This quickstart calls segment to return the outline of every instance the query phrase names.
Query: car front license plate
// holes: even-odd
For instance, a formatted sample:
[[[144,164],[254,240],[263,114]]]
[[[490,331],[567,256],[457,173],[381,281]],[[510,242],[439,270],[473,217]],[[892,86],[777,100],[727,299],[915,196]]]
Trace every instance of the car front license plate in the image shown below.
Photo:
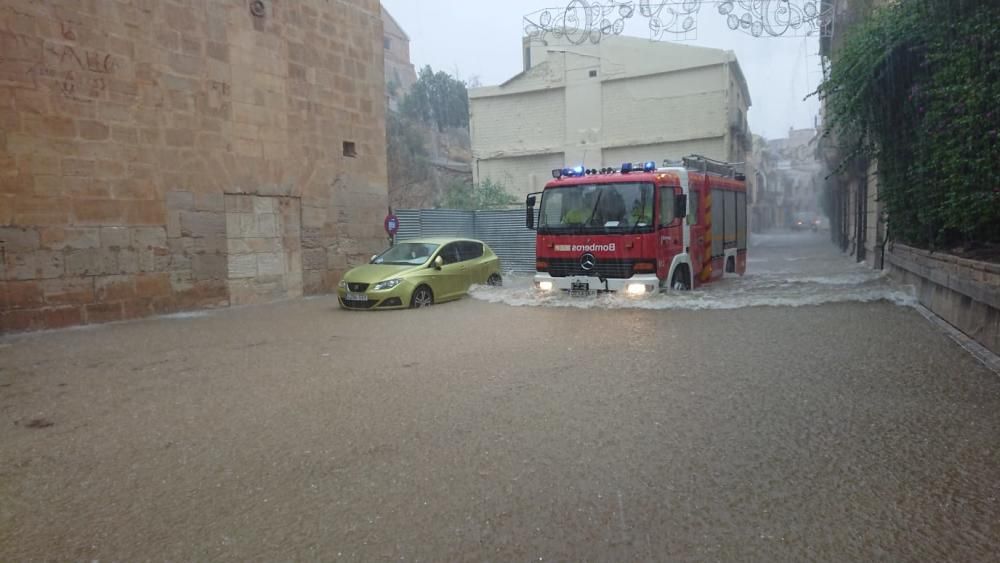
[[[368,297],[366,294],[356,293],[350,293],[350,292],[345,295],[344,299],[345,301],[364,302],[368,302]]]

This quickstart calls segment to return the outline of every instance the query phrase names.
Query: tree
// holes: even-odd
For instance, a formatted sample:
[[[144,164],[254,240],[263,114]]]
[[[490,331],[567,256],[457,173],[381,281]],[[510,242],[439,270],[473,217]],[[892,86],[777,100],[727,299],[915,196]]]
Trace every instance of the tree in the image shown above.
[[[469,127],[469,109],[467,88],[465,83],[442,71],[434,72],[429,65],[420,70],[418,79],[400,105],[401,112],[409,118],[435,124],[440,131],[450,127]]]
[[[836,55],[828,77],[816,90],[825,101],[829,142],[842,153],[838,171],[867,169],[870,161],[878,162],[879,198],[887,213],[893,238],[910,244],[938,248],[1000,242],[1000,166],[1000,112],[1000,26],[1000,5],[994,0],[912,0],[887,4],[851,31]]]
[[[505,208],[518,203],[518,198],[507,191],[504,185],[493,181],[488,178],[477,185],[460,180],[453,181],[448,187],[444,195],[439,202],[438,207],[453,209],[475,210]]]
[[[387,114],[387,153],[389,184],[394,189],[401,189],[410,184],[426,180],[429,174],[428,155],[424,137],[419,127],[404,117],[390,110]]]

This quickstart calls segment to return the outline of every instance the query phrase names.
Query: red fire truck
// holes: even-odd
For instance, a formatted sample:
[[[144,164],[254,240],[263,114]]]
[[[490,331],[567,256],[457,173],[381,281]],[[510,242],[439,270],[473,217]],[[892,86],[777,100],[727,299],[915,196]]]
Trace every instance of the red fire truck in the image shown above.
[[[687,290],[729,275],[742,275],[746,270],[747,216],[745,178],[732,165],[695,155],[676,163],[626,163],[617,169],[586,169],[582,167],[552,170],[553,179],[540,192],[527,195],[527,228],[537,230],[535,287],[540,291],[601,292],[623,291],[630,295],[642,295],[668,289]],[[535,206],[540,195],[540,205],[536,219]]]

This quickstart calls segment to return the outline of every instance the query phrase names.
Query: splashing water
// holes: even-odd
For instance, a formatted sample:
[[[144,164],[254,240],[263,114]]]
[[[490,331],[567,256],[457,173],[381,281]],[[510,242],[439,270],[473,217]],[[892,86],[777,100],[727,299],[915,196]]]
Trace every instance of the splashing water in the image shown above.
[[[911,288],[895,284],[883,271],[873,270],[865,264],[855,264],[832,248],[820,234],[778,234],[757,236],[752,239],[747,274],[717,281],[689,292],[672,291],[638,298],[616,293],[584,297],[573,297],[561,292],[541,293],[534,289],[530,276],[506,276],[504,287],[475,287],[469,292],[475,299],[514,306],[530,306],[616,309],[620,308],[677,310],[728,309],[765,306],[810,306],[830,303],[887,301],[903,306],[911,306],[917,303]]]

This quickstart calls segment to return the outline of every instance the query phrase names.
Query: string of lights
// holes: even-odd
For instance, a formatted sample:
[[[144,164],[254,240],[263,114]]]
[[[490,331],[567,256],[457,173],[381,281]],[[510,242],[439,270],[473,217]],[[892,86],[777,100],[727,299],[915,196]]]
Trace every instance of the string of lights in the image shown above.
[[[651,40],[660,40],[668,36],[685,39],[697,30],[698,16],[707,5],[713,5],[714,9],[730,29],[758,37],[826,35],[828,31],[821,23],[827,19],[824,10],[830,10],[827,4],[818,0],[609,0],[602,2],[593,2],[589,0],[571,0],[565,7],[542,9],[524,16],[524,32],[530,38],[543,38],[548,35],[567,38],[572,44],[597,43],[605,36],[621,35],[630,21],[645,21]]]

